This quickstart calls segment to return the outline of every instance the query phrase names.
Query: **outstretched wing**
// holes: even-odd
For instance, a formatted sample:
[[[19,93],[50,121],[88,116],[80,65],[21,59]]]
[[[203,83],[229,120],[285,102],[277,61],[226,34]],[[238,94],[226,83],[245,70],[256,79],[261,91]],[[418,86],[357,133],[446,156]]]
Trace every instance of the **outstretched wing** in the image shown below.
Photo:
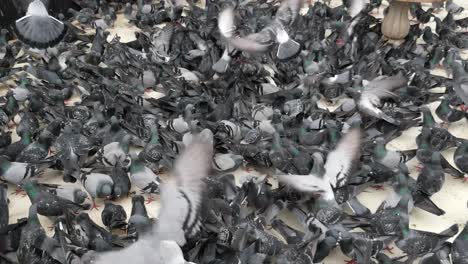
[[[211,168],[213,151],[212,138],[211,130],[204,129],[185,150],[176,162],[174,168],[173,177],[167,184],[163,185],[161,192],[161,207],[159,217],[157,232],[159,239],[164,240],[171,240],[176,241],[181,247],[186,243],[185,236],[189,236],[198,232],[200,223],[200,217],[199,212],[202,199],[203,178],[207,176]]]
[[[408,79],[401,74],[392,76],[381,76],[376,78],[367,84],[364,91],[363,96],[366,94],[370,94],[376,96],[380,99],[391,97],[397,97],[392,91],[396,89],[404,86],[408,84]]]
[[[359,153],[361,141],[361,133],[359,129],[352,129],[342,138],[335,149],[328,154],[326,163],[325,164],[325,170],[326,178],[328,178],[330,183],[334,188],[342,186],[345,182],[347,177],[352,169],[353,161],[359,158]]]

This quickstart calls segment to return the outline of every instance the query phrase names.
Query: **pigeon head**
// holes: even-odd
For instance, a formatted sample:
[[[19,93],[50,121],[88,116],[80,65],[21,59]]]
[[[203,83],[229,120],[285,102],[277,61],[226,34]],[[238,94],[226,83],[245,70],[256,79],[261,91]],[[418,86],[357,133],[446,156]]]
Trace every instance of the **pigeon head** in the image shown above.
[[[75,202],[79,203],[79,204],[83,203],[88,196],[84,191],[77,189],[74,194],[75,195],[74,199],[75,197]]]
[[[99,197],[107,197],[111,195],[112,193],[112,188],[111,184],[107,183],[103,183],[105,184],[101,184],[101,186],[99,188],[99,193],[98,191]]]

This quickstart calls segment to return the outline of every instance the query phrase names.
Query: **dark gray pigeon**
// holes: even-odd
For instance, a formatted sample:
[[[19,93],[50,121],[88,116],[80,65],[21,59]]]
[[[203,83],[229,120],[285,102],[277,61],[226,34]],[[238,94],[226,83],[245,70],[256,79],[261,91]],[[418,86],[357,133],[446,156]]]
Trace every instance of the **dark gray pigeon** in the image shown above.
[[[117,228],[122,228],[126,226],[127,225],[126,221],[127,217],[127,215],[123,207],[120,205],[115,204],[109,201],[107,201],[106,200],[104,209],[101,214],[101,217],[103,224],[111,230]]]

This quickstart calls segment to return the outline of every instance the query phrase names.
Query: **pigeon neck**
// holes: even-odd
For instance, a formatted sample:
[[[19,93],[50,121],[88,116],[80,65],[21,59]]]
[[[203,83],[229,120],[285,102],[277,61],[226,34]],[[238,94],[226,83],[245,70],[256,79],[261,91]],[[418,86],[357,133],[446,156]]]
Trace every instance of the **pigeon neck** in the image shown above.
[[[445,113],[448,113],[450,111],[449,102],[449,101],[445,99],[444,98],[441,102],[440,106],[442,111]]]
[[[455,80],[466,75],[465,71],[460,63],[456,62],[452,68],[453,72],[453,79]]]
[[[290,153],[295,157],[298,157],[300,155],[300,151],[295,147],[294,146],[290,146],[289,149]]]
[[[339,134],[338,130],[336,128],[332,127],[333,128],[329,128],[329,133],[330,141],[333,145],[334,144],[338,143],[340,137]]]
[[[147,212],[146,208],[141,200],[136,200],[133,204],[132,208],[132,212],[131,215],[142,215],[147,216]]]
[[[27,184],[25,184],[24,188],[27,194],[31,200],[31,201],[35,200],[38,196],[38,192],[37,188],[33,185],[29,183]]]
[[[275,150],[277,150],[281,149],[281,141],[279,133],[275,133],[274,136],[273,144],[272,148]]]
[[[37,212],[37,205],[34,204],[30,207],[29,211],[28,220],[28,224],[39,225],[40,225],[40,223]]]
[[[374,152],[376,158],[379,159],[383,158],[385,155],[387,150],[386,149],[385,144],[381,143],[377,143],[375,147]]]
[[[2,158],[0,165],[0,171],[2,175],[5,171],[7,171],[11,164],[12,163],[7,160],[3,159]]]
[[[425,126],[429,126],[430,127],[434,125],[435,123],[435,121],[432,115],[432,114],[429,109],[425,110],[424,109],[423,116],[423,123]]]
[[[325,174],[324,164],[323,163],[323,159],[320,154],[314,154],[313,156],[314,164],[313,162],[313,167],[311,171],[311,174],[321,177],[322,176]]]
[[[17,107],[17,102],[13,95],[10,95],[8,96],[7,105],[9,109],[13,109]]]
[[[159,133],[157,128],[152,128],[151,131],[152,131],[151,138],[151,144],[159,144]]]
[[[130,167],[130,173],[135,173],[141,171],[144,166],[140,161],[136,160],[132,160]]]

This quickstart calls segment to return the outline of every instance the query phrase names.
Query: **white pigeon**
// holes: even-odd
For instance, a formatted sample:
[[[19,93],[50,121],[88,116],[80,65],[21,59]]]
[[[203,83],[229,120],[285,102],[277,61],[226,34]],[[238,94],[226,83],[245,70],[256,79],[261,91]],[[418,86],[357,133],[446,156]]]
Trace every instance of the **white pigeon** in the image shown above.
[[[25,16],[17,20],[16,21],[14,27],[16,33],[19,39],[29,45],[35,48],[46,48],[51,47],[59,43],[66,34],[67,28],[64,23],[48,14],[47,9],[43,2],[40,0],[33,0],[29,5]]]
[[[161,206],[157,223],[154,225],[152,234],[140,238],[138,241],[127,248],[117,251],[99,254],[93,263],[102,264],[144,264],[151,263],[164,264],[168,263],[173,264],[186,263],[176,246],[183,246],[186,242],[186,238],[198,232],[200,224],[199,212],[202,199],[201,192],[204,187],[203,179],[207,176],[211,168],[211,161],[213,153],[213,135],[210,130],[206,129],[200,133],[184,151],[178,159],[175,164],[171,179],[162,185],[161,192]]]

